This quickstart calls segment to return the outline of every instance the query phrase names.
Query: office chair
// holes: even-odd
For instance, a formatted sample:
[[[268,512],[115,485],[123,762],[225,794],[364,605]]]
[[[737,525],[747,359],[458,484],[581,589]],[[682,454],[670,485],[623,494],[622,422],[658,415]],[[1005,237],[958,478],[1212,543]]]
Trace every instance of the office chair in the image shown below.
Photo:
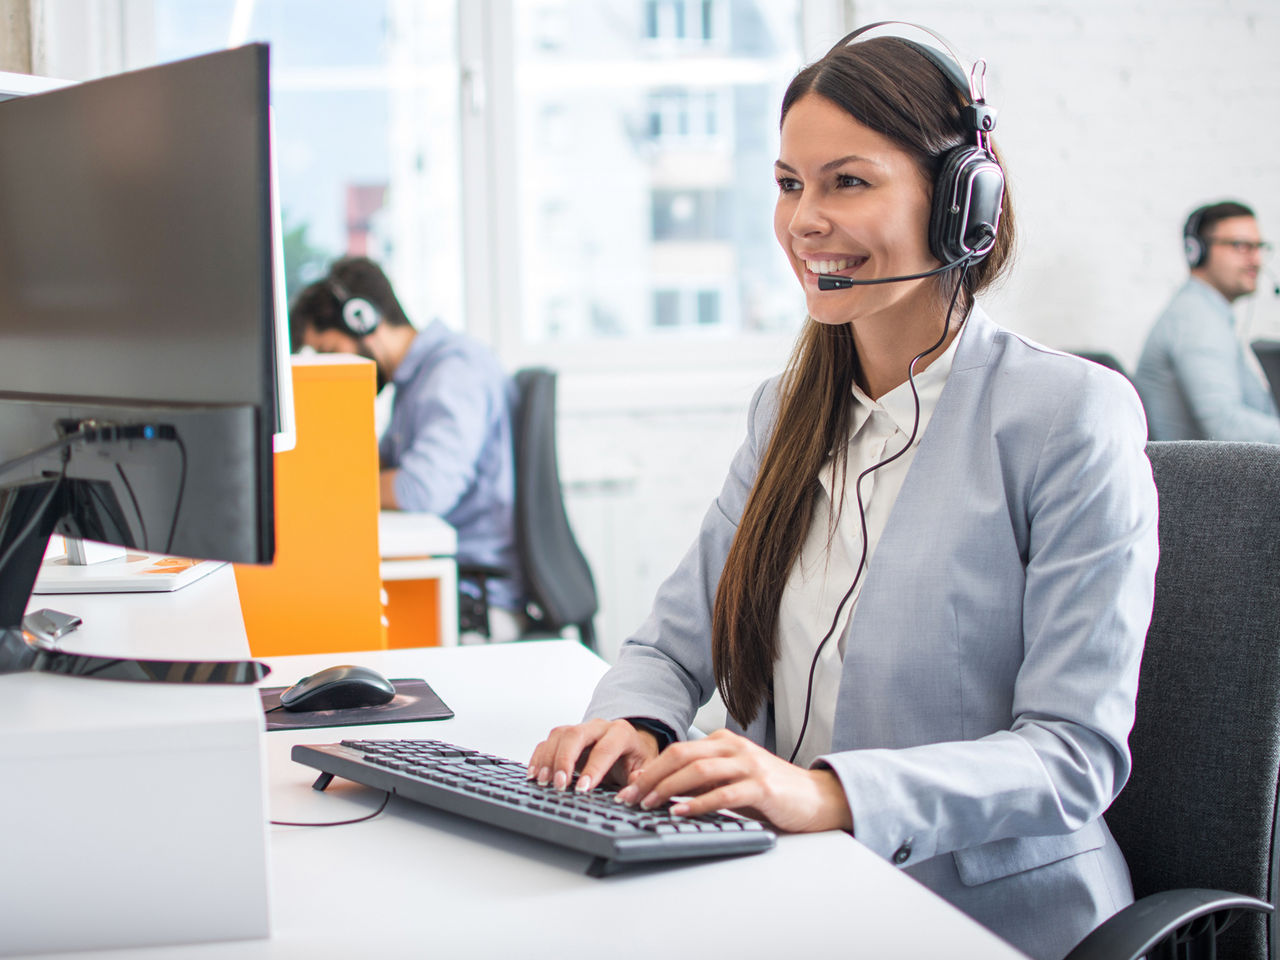
[[[1136,720],[1131,739],[1133,775],[1105,817],[1129,864],[1137,902],[1098,927],[1069,954],[1067,960],[1135,960],[1139,957],[1274,960],[1277,956],[1276,904],[1278,868],[1275,830],[1280,746],[1280,446],[1186,440],[1147,445],[1158,492],[1160,557],[1156,576],[1154,609],[1141,668]]]
[[[1274,398],[1280,407],[1280,341],[1270,340],[1256,340],[1251,343],[1252,350],[1259,361],[1266,375]]]
[[[565,509],[559,476],[556,440],[556,373],[547,368],[526,368],[515,373],[517,397],[514,412],[516,545],[527,598],[526,611],[530,622],[520,639],[559,635],[565,627],[575,627],[584,646],[596,651],[594,617],[598,610],[598,599],[589,565],[576,541]],[[464,614],[463,630],[469,618],[480,632],[487,632],[487,579],[510,574],[505,570],[475,565],[459,565],[459,576],[479,586],[480,600],[469,599],[470,614]],[[485,607],[483,619],[476,608]]]

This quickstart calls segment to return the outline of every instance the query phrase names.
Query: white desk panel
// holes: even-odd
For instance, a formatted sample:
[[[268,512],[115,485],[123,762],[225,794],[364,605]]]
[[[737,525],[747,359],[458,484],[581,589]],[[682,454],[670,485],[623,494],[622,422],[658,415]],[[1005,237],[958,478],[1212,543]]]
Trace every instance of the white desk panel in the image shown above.
[[[232,940],[268,935],[269,870],[263,769],[264,737],[259,695],[253,687],[138,683],[38,674],[0,675],[0,818],[5,834],[0,843],[0,957],[26,951],[128,944],[127,956],[144,944]],[[243,659],[249,654],[231,567],[226,567],[172,594],[62,595],[35,597],[30,605],[81,615],[85,625],[62,640],[61,649],[103,656],[164,659]]]

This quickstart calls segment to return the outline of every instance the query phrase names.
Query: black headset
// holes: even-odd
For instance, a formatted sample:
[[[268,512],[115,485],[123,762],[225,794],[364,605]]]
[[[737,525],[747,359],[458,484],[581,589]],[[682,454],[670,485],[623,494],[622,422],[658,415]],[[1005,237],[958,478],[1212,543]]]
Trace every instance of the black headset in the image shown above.
[[[974,142],[957,146],[946,152],[934,188],[928,238],[931,254],[944,265],[962,261],[973,264],[991,252],[996,240],[1005,185],[1004,171],[989,145],[989,135],[996,125],[996,110],[985,102],[985,93],[975,93],[959,60],[942,37],[925,27],[904,21],[885,20],[863,26],[846,35],[833,49],[847,45],[863,34],[875,28],[893,24],[912,27],[927,33],[948,49],[946,55],[931,46],[899,37],[895,38],[908,45],[934,64],[968,102],[961,114],[974,136]]]
[[[1200,207],[1192,212],[1185,224],[1183,232],[1184,253],[1189,267],[1193,269],[1203,266],[1208,258],[1208,246],[1201,235],[1204,217],[1208,207]]]
[[[381,314],[367,298],[354,296],[335,278],[331,275],[324,281],[338,302],[340,315],[345,331],[358,339],[373,332],[381,323]]]

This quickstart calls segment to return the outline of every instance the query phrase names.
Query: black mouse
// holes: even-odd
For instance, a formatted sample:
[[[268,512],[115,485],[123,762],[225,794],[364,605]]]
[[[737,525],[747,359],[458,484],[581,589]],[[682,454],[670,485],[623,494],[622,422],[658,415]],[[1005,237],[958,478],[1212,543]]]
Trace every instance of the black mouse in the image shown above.
[[[381,705],[393,699],[396,692],[391,682],[373,669],[352,665],[340,665],[324,669],[302,679],[281,693],[279,702],[285,710],[295,712],[330,710]]]

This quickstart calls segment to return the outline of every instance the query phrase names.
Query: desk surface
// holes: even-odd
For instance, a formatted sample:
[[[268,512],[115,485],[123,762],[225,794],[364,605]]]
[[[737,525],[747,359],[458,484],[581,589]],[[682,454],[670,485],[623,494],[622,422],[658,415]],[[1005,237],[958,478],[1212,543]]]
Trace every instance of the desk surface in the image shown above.
[[[383,560],[406,557],[439,556],[453,556],[457,551],[457,532],[440,517],[430,514],[388,510],[382,510],[379,514],[379,550]]]
[[[818,956],[851,949],[861,956],[904,958],[946,956],[999,960],[1022,955],[842,833],[781,837],[776,850],[748,858],[629,873],[598,880],[585,875],[588,858],[393,798],[383,815],[364,823],[326,829],[273,826],[271,836],[272,939],[57,956],[70,960],[92,956],[166,960],[349,957],[678,957],[685,958]],[[265,735],[270,815],[280,820],[325,821],[357,817],[378,805],[380,793],[337,779],[324,794],[311,790],[315,772],[288,759],[293,743],[333,742],[348,736],[437,737],[523,759],[551,726],[578,718],[604,663],[571,640],[495,646],[362,652],[348,658],[320,655],[273,658],[271,684],[288,683],[334,662],[360,662],[397,677],[424,677],[457,713],[452,721],[273,732]]]

